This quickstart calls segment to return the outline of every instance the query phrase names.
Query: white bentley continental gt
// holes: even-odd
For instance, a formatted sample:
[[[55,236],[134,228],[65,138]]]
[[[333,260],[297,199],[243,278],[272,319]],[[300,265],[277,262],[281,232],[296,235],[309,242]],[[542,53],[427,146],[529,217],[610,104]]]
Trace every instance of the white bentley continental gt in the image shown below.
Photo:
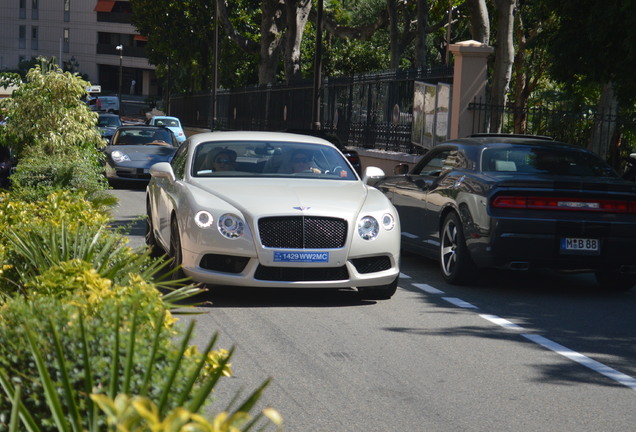
[[[284,288],[355,288],[364,299],[388,299],[395,293],[399,277],[400,225],[396,210],[383,193],[365,183],[367,178],[384,176],[378,167],[367,167],[362,181],[339,150],[326,140],[306,135],[270,132],[233,132],[202,133],[192,136],[179,148],[171,162],[162,162],[151,166],[146,198],[147,211],[146,242],[151,249],[169,254],[176,274],[207,285]]]

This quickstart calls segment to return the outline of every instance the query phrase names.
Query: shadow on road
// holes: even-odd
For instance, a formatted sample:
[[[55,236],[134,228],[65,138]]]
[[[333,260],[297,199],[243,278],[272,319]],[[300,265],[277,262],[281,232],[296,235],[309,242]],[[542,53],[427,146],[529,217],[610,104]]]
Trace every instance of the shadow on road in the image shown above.
[[[239,287],[224,287],[215,286],[207,287],[208,291],[190,300],[206,303],[202,306],[211,308],[234,307],[248,308],[273,307],[343,307],[373,305],[378,302],[362,299],[354,289],[282,289]]]

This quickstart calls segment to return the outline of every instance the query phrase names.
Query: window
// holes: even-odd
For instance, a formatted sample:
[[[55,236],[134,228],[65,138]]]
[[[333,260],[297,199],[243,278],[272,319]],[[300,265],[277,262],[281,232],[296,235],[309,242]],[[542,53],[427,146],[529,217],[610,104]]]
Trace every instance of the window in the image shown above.
[[[64,22],[69,22],[70,20],[70,0],[63,0],[64,20]]]
[[[25,49],[26,47],[26,25],[20,25],[19,28],[19,48],[21,49]]]
[[[36,21],[39,17],[39,0],[32,0],[32,14],[31,18]]]
[[[33,50],[37,50],[38,48],[38,35],[39,31],[37,26],[32,26],[31,31],[31,49]]]
[[[70,30],[71,29],[65,28],[63,32],[63,51],[67,54],[70,50]]]
[[[20,0],[19,3],[19,18],[22,19],[26,19],[26,0]]]

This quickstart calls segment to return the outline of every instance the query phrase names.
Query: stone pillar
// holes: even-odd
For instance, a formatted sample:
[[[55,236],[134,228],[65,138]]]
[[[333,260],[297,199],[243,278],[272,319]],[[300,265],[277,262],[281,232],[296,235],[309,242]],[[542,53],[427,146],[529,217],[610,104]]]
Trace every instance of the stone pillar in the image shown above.
[[[488,56],[494,52],[494,48],[478,41],[470,40],[450,45],[450,51],[455,57],[452,96],[450,139],[465,137],[473,133],[473,113],[468,110],[468,106],[475,98],[484,100],[487,81],[487,64]]]

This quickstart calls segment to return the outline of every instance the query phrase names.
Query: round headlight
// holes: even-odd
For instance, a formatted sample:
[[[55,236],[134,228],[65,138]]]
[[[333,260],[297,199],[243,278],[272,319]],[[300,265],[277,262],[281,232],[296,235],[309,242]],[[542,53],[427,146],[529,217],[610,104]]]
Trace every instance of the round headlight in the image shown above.
[[[111,153],[111,157],[113,161],[118,163],[131,160],[129,156],[125,153],[121,151],[117,150],[116,150]]]
[[[358,225],[358,232],[361,237],[366,240],[372,240],[377,237],[379,230],[379,225],[378,221],[374,218],[370,216],[365,216],[359,220]]]
[[[388,231],[392,230],[395,226],[395,220],[394,216],[388,213],[383,215],[382,220],[382,225],[384,229]]]
[[[242,219],[235,215],[231,214],[223,214],[219,219],[218,224],[218,228],[221,234],[226,237],[232,239],[238,238],[243,234],[245,225]]]
[[[194,218],[196,225],[200,227],[201,228],[207,228],[211,226],[212,226],[214,219],[213,221],[213,216],[207,211],[199,211],[195,216]]]

